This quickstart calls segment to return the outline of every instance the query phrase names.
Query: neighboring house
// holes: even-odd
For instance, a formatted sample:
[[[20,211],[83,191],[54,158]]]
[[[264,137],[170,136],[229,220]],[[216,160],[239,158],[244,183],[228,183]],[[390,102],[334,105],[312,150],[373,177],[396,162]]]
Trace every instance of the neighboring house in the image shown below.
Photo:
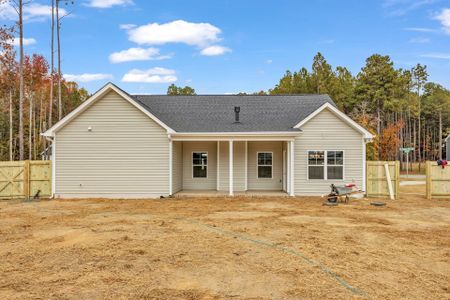
[[[446,156],[446,160],[450,160],[450,135],[448,135],[445,140]]]
[[[354,182],[365,190],[365,144],[373,138],[369,132],[336,108],[328,95],[245,96],[231,95],[167,96],[130,95],[113,84],[109,83],[43,134],[52,140],[53,180],[53,193],[55,197],[149,198],[172,195],[181,191],[197,191],[202,193],[220,191],[233,196],[236,192],[253,191],[283,191],[292,196],[319,195],[329,192],[331,183],[340,184]]]
[[[40,153],[41,157],[41,160],[51,160],[52,158],[52,149],[51,145],[49,146]]]

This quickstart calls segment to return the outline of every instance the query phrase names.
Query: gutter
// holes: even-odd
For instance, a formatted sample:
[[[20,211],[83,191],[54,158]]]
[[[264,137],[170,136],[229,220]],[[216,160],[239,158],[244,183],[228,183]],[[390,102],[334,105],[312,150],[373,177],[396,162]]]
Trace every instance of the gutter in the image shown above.
[[[273,131],[259,132],[177,132],[170,134],[173,136],[281,136],[279,135],[288,136],[296,136],[303,132],[299,130],[297,131],[285,131],[277,132]]]

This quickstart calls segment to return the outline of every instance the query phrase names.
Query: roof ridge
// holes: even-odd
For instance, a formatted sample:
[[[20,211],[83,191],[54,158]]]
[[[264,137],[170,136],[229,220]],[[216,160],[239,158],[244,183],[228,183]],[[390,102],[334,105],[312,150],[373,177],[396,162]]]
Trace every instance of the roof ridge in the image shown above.
[[[308,96],[326,96],[331,97],[327,94],[285,94],[267,95],[263,95],[243,94],[244,95],[238,94],[208,94],[186,95],[177,95],[157,94],[130,94],[128,95],[135,96],[159,96],[159,97],[163,96],[170,97],[192,97],[215,96],[232,97],[230,96],[247,97],[289,97]]]

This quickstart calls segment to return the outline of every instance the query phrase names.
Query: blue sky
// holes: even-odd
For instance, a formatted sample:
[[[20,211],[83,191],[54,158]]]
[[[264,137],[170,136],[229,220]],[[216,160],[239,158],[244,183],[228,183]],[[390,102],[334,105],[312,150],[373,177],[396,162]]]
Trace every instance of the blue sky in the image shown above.
[[[177,85],[190,85],[199,93],[226,93],[251,92],[273,88],[286,70],[297,70],[304,66],[310,68],[313,57],[319,50],[333,66],[346,65],[354,75],[361,69],[366,58],[374,53],[390,55],[397,67],[410,68],[417,63],[427,64],[431,80],[450,88],[450,1],[428,0],[343,1],[233,0],[163,0],[76,0],[74,5],[61,6],[71,14],[62,21],[62,69],[64,74],[92,92],[110,80],[131,93],[165,93],[168,85],[173,82]],[[41,53],[48,57],[50,50],[50,23],[48,6],[51,1],[35,0],[26,9],[25,37],[28,44],[25,49],[27,53]],[[7,23],[14,19],[14,12],[4,5],[0,9],[1,23]]]

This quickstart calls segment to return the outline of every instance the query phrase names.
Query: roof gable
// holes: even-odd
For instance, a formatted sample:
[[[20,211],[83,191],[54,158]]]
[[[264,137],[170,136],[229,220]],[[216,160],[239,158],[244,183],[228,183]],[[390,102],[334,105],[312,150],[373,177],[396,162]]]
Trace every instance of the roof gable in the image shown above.
[[[155,116],[149,111],[145,109],[138,103],[127,93],[122,90],[112,83],[108,83],[93,95],[74,110],[67,115],[62,119],[55,124],[49,129],[42,134],[45,136],[52,137],[55,133],[90,107],[104,96],[113,91],[120,95],[125,101],[127,101],[169,132],[174,132],[171,128],[162,122]]]
[[[330,111],[342,120],[359,132],[367,139],[372,139],[373,135],[368,131],[356,122],[349,117],[344,113],[334,106],[329,104],[330,103],[325,103],[317,109],[311,113],[305,118],[295,125],[294,128],[298,128],[299,129],[304,125],[311,120],[321,112],[326,109]]]

